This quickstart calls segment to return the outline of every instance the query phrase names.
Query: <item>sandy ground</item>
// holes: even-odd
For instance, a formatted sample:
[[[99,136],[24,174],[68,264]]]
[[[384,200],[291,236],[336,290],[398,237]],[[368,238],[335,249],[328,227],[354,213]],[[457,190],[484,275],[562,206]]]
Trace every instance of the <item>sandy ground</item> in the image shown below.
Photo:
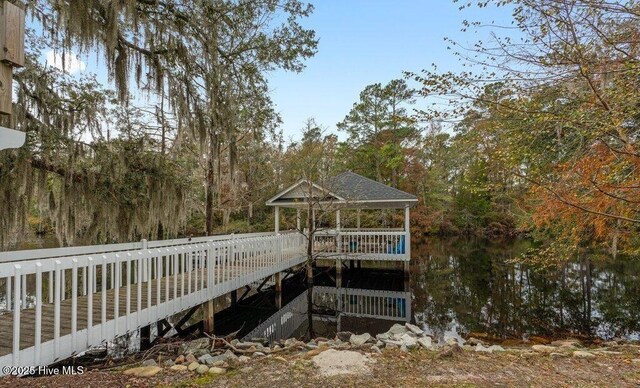
[[[225,374],[199,376],[191,372],[173,372],[166,369],[156,376],[143,378],[123,375],[123,369],[105,370],[91,370],[80,376],[61,376],[30,378],[18,378],[12,377],[0,379],[0,387],[102,387],[151,387],[155,386],[172,387],[295,387],[299,386],[318,387],[416,387],[431,386],[454,387],[467,386],[600,387],[640,387],[640,351],[636,348],[614,355],[599,355],[593,359],[580,359],[572,357],[554,359],[547,355],[530,355],[513,352],[504,352],[488,354],[468,351],[453,354],[448,357],[438,357],[438,353],[421,350],[405,353],[398,350],[388,350],[380,354],[370,354],[371,362],[355,357],[365,365],[355,373],[326,376],[312,358],[303,354],[293,354],[252,360],[248,363],[229,368]],[[348,356],[340,355],[341,361],[354,359],[353,355]]]

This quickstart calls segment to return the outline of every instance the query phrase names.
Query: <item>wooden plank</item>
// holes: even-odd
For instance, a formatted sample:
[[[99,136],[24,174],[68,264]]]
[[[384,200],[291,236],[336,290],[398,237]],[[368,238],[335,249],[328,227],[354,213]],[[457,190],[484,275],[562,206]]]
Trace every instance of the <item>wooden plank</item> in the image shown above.
[[[13,4],[5,1],[3,7],[2,15],[0,23],[0,42],[2,45],[2,50],[0,50],[0,61],[4,62],[10,65],[24,67],[24,47],[25,25],[25,11]]]
[[[12,112],[12,68],[8,65],[0,62],[0,114],[5,114],[10,115]]]

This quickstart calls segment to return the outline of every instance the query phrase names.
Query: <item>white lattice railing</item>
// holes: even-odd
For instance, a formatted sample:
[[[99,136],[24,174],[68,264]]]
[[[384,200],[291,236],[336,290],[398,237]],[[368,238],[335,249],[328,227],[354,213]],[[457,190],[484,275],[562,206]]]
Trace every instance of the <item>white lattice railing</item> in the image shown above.
[[[368,231],[370,232],[356,231],[333,230],[329,231],[318,232],[314,234],[314,250],[319,256],[354,259],[409,261],[407,232],[402,231]]]
[[[0,282],[4,283],[0,296],[6,310],[0,320],[0,366],[19,366],[46,365],[69,356],[207,301],[304,261],[304,237],[296,233],[276,235],[268,235],[207,239],[144,249],[125,249],[114,252],[86,254],[86,249],[80,246],[73,255],[73,248],[63,248],[66,255],[52,258],[29,258],[25,260],[0,263]],[[20,257],[7,251],[3,257]]]
[[[411,318],[411,296],[410,292],[378,290],[326,287],[314,287],[313,301],[315,308],[326,309],[333,311],[345,316],[394,320],[403,320],[409,322]]]

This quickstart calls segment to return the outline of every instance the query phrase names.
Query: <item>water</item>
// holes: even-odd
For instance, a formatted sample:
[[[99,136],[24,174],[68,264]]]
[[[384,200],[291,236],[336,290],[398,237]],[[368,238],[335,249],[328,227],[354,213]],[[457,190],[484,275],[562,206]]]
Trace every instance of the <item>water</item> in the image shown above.
[[[356,305],[370,303],[354,299],[353,295],[344,296],[340,305],[333,299],[326,303],[314,304],[314,326],[315,335],[331,337],[339,330],[375,334],[386,331],[393,323],[402,323],[410,319],[440,340],[445,336],[489,335],[497,339],[522,339],[532,336],[598,338],[622,338],[640,341],[640,258],[620,257],[616,258],[589,255],[580,261],[571,261],[559,267],[541,269],[519,263],[516,259],[532,245],[529,241],[523,240],[493,242],[484,240],[457,238],[448,239],[427,238],[412,245],[412,264],[409,284],[405,283],[401,272],[365,263],[361,269],[345,270],[342,275],[347,294],[361,294],[374,290],[401,292],[392,298],[387,296],[374,303],[398,308],[402,291],[411,291],[406,298],[410,306],[410,317],[395,319],[387,316],[363,317],[353,313]],[[315,280],[322,292],[336,285],[331,278],[332,272],[319,270]],[[305,320],[292,335],[301,336],[306,334],[309,322]],[[283,319],[292,315],[286,307],[271,320]],[[298,306],[298,314],[305,315],[307,310],[301,311]]]

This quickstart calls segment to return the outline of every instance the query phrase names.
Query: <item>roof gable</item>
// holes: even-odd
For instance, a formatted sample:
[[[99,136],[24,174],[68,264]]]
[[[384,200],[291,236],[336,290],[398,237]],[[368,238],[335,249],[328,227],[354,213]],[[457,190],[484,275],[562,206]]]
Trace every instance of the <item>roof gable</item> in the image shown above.
[[[287,206],[300,205],[308,201],[309,193],[316,200],[339,203],[347,206],[362,207],[366,206],[373,207],[401,207],[414,205],[418,200],[416,196],[349,171],[348,171],[331,178],[322,186],[304,179],[300,180],[267,201],[267,206],[275,206],[282,205]]]

